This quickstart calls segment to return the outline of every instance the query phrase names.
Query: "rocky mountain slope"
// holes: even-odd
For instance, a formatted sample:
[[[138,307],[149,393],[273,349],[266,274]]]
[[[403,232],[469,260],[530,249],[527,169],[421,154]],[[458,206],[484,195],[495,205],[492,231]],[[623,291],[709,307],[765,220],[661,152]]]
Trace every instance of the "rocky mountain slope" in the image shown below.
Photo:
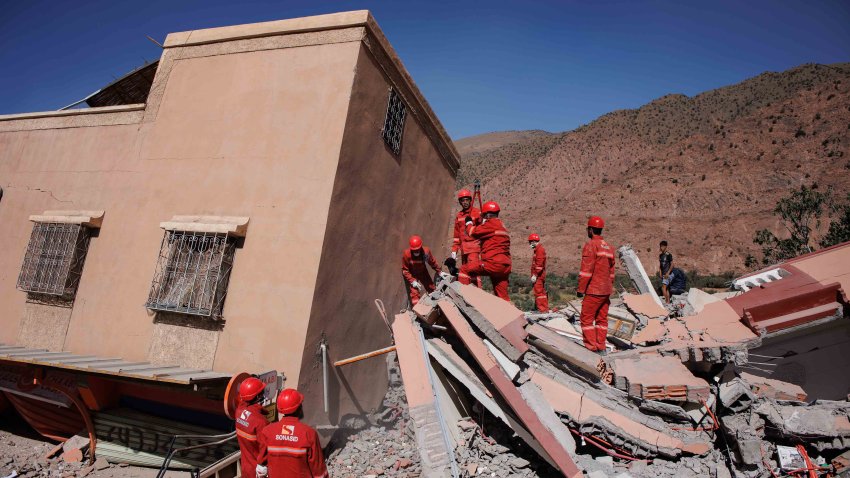
[[[767,227],[780,234],[780,225],[771,212],[778,199],[803,184],[824,189],[831,186],[841,196],[850,190],[850,63],[826,65],[808,64],[780,73],[765,73],[737,84],[689,97],[679,94],[667,95],[637,109],[615,111],[573,131],[552,134],[541,131],[500,132],[466,138],[456,142],[464,160],[458,185],[469,185],[475,177],[482,179],[484,198],[500,201],[504,218],[512,236],[516,272],[527,270],[530,252],[525,239],[530,232],[539,232],[549,252],[552,271],[562,273],[576,270],[585,236],[584,224],[588,215],[599,214],[607,221],[606,239],[615,246],[633,243],[651,274],[657,269],[657,242],[667,239],[678,265],[705,273],[742,270],[746,255],[758,253],[751,240],[755,231]]]

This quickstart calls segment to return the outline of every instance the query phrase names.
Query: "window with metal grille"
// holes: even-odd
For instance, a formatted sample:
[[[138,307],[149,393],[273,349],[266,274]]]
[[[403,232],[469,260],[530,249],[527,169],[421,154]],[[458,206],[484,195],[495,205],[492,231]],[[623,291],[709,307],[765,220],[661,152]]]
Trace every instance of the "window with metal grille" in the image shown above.
[[[31,294],[42,294],[65,299],[73,299],[80,279],[90,237],[90,229],[84,225],[67,223],[42,223],[38,222],[34,225],[17,283],[17,288]]]
[[[152,310],[220,318],[226,293],[235,250],[235,240],[224,233],[215,233],[176,231],[166,231],[162,243],[154,277],[146,304],[147,308]]]
[[[389,92],[389,96],[386,117],[382,135],[385,142],[396,155],[400,153],[406,113],[406,107],[401,97],[392,87]]]

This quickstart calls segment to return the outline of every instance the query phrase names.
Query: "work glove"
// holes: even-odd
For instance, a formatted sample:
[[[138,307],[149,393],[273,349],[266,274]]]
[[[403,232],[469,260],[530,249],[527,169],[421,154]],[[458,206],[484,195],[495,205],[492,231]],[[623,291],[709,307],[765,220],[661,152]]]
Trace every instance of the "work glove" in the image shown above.
[[[584,297],[585,294],[579,291],[576,291],[576,294],[578,298],[580,298]]]
[[[466,226],[473,224],[473,220],[472,220],[471,216],[466,216],[464,222],[465,220],[465,225],[468,225]]]
[[[411,286],[421,291],[423,289],[421,284],[417,281],[413,281],[411,284]]]
[[[530,280],[532,284],[536,282],[537,278],[537,276],[536,275],[532,275],[530,279]]]
[[[264,478],[268,476],[268,470],[266,466],[258,464],[255,471],[256,473],[257,478]]]
[[[456,261],[457,257],[457,253],[456,251],[452,251],[451,254],[451,258]]]
[[[451,282],[453,278],[454,277],[450,274],[446,272],[441,272],[443,271],[439,272],[439,275],[442,279],[443,280],[447,282]]]

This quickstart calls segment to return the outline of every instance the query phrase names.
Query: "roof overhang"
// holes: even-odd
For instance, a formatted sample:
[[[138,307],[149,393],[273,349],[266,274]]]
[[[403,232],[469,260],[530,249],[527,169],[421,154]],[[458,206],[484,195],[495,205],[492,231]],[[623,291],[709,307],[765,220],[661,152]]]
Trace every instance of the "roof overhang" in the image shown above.
[[[116,377],[179,385],[190,385],[209,384],[215,382],[226,382],[231,378],[231,374],[202,369],[186,368],[174,365],[157,365],[147,362],[132,362],[118,358],[102,357],[76,354],[69,352],[53,352],[43,349],[34,349],[21,346],[0,344],[0,362],[7,362],[36,365],[92,374],[105,375]]]

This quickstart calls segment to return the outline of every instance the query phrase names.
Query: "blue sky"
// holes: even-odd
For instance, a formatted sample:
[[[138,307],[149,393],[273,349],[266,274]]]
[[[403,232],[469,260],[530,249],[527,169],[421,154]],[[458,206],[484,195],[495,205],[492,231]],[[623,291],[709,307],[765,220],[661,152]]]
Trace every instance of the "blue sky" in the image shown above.
[[[763,1],[587,1],[479,1],[429,2],[320,0],[288,1],[154,0],[70,1],[7,0],[0,14],[0,114],[56,109],[82,98],[146,61],[159,58],[160,50],[145,35],[162,41],[168,32],[262,21],[347,10],[370,9],[452,137],[457,138],[492,131],[518,129],[570,130],[612,110],[637,107],[667,93],[693,94],[737,82],[765,71],[780,71],[808,62],[829,63],[850,61],[850,0],[795,2]]]

